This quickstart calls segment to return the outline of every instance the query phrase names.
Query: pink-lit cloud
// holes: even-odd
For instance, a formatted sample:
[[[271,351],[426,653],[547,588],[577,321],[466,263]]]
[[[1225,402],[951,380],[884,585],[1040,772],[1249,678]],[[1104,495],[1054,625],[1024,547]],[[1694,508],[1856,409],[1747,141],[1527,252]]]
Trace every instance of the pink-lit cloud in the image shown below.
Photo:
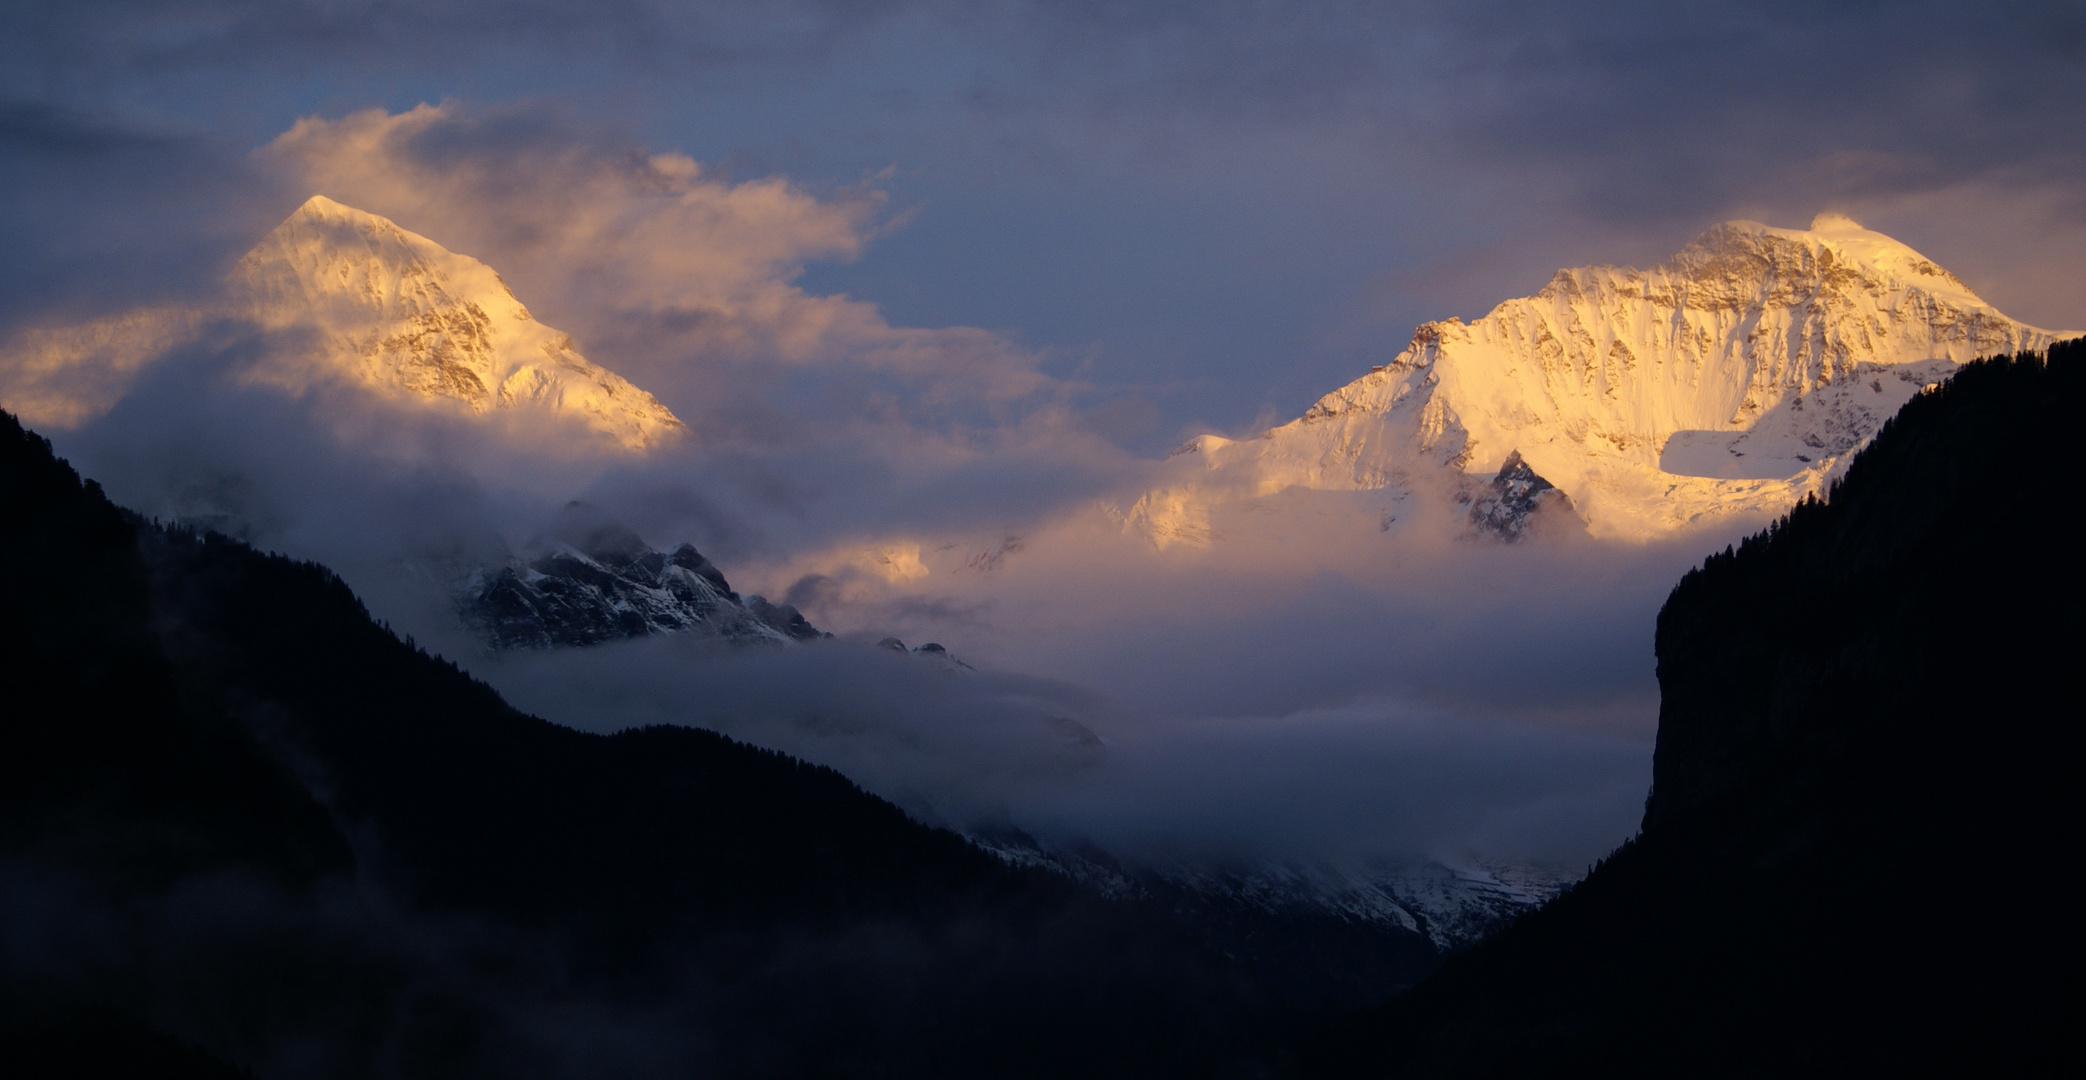
[[[545,319],[574,334],[590,355],[652,390],[679,410],[699,415],[746,402],[738,386],[774,378],[778,367],[852,370],[893,378],[896,392],[942,406],[1011,402],[1052,388],[1032,355],[993,333],[966,327],[925,329],[893,327],[869,302],[809,294],[794,282],[809,261],[856,259],[889,220],[884,195],[870,185],[817,194],[781,176],[734,181],[720,178],[683,153],[648,153],[628,144],[589,138],[546,110],[468,110],[452,105],[423,105],[397,114],[368,109],[333,120],[308,116],[258,152],[264,163],[284,171],[289,186],[379,214],[498,268]]]

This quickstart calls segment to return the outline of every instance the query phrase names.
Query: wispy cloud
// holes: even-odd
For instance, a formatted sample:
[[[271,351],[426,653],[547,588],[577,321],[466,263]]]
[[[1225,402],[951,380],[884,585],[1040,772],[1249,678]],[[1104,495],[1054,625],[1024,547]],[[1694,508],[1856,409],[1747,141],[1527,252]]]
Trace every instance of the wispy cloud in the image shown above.
[[[542,297],[543,316],[576,333],[587,349],[689,413],[741,404],[731,385],[799,367],[847,368],[905,379],[932,403],[1006,402],[1049,388],[1032,356],[984,330],[894,328],[869,303],[807,293],[792,282],[810,260],[857,258],[885,218],[883,193],[868,187],[843,189],[821,199],[781,176],[735,182],[717,179],[684,153],[645,153],[630,143],[591,135],[547,108],[474,110],[426,105],[395,115],[372,109],[334,120],[304,118],[260,152],[263,160],[288,172],[290,185],[383,215],[502,269],[524,296]]]

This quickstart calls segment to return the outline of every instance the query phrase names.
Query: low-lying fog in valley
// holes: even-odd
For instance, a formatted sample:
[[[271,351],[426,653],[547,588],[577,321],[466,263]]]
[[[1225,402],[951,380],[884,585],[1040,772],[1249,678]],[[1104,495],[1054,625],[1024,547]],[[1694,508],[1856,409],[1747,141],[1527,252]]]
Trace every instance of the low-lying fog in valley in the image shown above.
[[[300,120],[246,163],[262,204],[343,221],[352,241],[436,253],[550,352],[536,393],[640,394],[653,442],[604,440],[580,413],[414,398],[323,370],[324,334],[265,305],[329,252],[292,238],[229,268],[247,300],[117,310],[81,330],[21,328],[7,341],[6,399],[121,504],[334,566],[388,624],[479,675],[525,710],[589,731],[658,723],[699,725],[832,766],[926,820],[971,833],[1101,849],[1148,863],[1413,860],[1578,870],[1632,833],[1646,792],[1657,704],[1651,629],[1661,601],[1688,566],[1765,521],[1764,503],[1644,540],[1579,528],[1571,514],[1515,544],[1476,535],[1445,471],[1366,491],[1276,485],[1241,499],[1171,487],[1196,463],[1166,459],[1146,400],[1088,381],[1080,364],[987,329],[895,327],[875,304],[805,286],[807,265],[857,258],[896,222],[874,185],[815,192],[784,179],[721,179],[688,157],[576,134],[552,113],[443,105]],[[738,650],[699,638],[658,638],[574,649],[493,651],[457,619],[456,590],[470,571],[505,565],[571,500],[587,502],[662,550],[691,541],[743,592],[794,605],[834,640]],[[1819,227],[1916,275],[1932,264],[1846,218],[1821,215]],[[327,304],[386,302],[347,260]],[[1746,227],[1717,243],[1815,245],[1819,234]],[[1388,363],[1408,339],[1405,329],[1382,334],[1376,363]],[[1976,307],[1968,288],[1938,269],[1934,287]],[[944,646],[945,656],[892,651],[885,638]],[[1154,515],[1150,499],[1208,498]],[[2025,334],[1995,312],[1978,326]],[[1815,487],[1830,464],[1802,457]]]
[[[96,1074],[250,1077],[1252,1077],[1776,1074],[1850,1064],[2010,1076],[2067,1028],[2060,876],[2013,873],[2066,847],[2060,701],[2066,637],[1976,630],[2078,621],[2060,514],[2086,354],[2086,3],[1883,4],[946,0],[224,0],[99,4],[8,0],[0,42],[0,566],[0,1080]],[[1953,940],[1961,882],[1996,882],[2022,919],[2005,934]],[[1878,888],[1941,861],[1940,886]]]
[[[1131,459],[1037,461],[1035,444],[979,451],[940,475],[883,477],[870,498],[858,461],[795,474],[809,494],[777,501],[733,472],[780,468],[773,461],[718,460],[700,437],[642,460],[567,451],[569,431],[506,431],[436,409],[402,411],[347,387],[295,399],[221,377],[264,343],[237,338],[161,360],[107,416],[56,436],[59,449],[126,506],[211,527],[338,569],[381,619],[493,684],[522,709],[584,730],[691,723],[832,766],[925,820],[986,836],[1017,830],[1047,844],[1091,843],[1139,862],[1360,862],[1428,858],[1456,865],[1531,865],[1575,873],[1631,833],[1642,810],[1657,703],[1650,646],[1652,616],[1681,572],[1744,526],[1647,545],[1605,543],[1570,534],[1512,544],[1476,538],[1451,504],[1409,499],[1392,511],[1371,493],[1301,492],[1222,516],[1207,547],[1159,547],[1111,514],[1159,464]],[[663,636],[577,649],[492,651],[457,619],[454,590],[470,568],[503,564],[576,496],[635,528],[657,549],[693,540],[742,591],[794,602],[835,639],[797,646],[733,647],[699,636]],[[931,527],[905,531],[905,500],[935,500]],[[950,658],[895,652],[879,641],[943,644]]]

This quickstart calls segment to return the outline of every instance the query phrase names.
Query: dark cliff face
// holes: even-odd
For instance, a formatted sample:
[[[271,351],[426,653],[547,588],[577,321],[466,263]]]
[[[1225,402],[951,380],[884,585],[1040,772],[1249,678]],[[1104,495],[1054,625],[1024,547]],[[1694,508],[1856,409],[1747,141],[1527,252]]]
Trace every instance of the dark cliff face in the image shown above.
[[[1656,639],[1663,702],[1646,830],[1722,802],[1824,798],[1857,783],[1897,791],[1924,775],[1944,800],[1960,769],[1977,764],[2033,772],[2037,766],[1992,749],[2045,734],[2059,673],[2075,663],[2071,647],[2081,639],[2079,539],[2063,519],[2075,480],[2080,415],[2086,415],[2081,343],[2055,348],[2048,362],[1975,364],[1938,389],[1914,399],[1853,465],[1828,504],[1805,503],[1769,531],[1711,559],[1681,580],[1660,614]]]
[[[1331,1032],[1308,1051],[1323,1075],[1476,1076],[1563,1074],[1733,1076],[1954,1071],[1988,1075],[2077,1070],[2072,983],[2080,946],[2063,864],[2078,849],[2077,644],[2086,638],[2086,568],[2069,515],[2086,400],[2086,341],[2037,357],[1979,362],[1907,405],[1858,459],[1827,502],[1813,502],[1683,578],[1660,615],[1656,636],[1663,707],[1644,830],[1567,894],[1451,963],[1412,993]]]

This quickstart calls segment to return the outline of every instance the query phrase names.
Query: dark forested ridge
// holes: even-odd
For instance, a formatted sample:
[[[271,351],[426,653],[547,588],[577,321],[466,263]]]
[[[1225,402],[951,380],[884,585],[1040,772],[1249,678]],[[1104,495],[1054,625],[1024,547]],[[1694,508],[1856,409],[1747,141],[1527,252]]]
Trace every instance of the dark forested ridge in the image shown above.
[[[1413,991],[1312,1041],[1309,1072],[1332,1076],[1664,1075],[2078,1075],[2079,933],[2069,868],[2079,853],[2077,680],[2086,598],[2076,518],[2086,396],[2086,341],[2034,355],[1977,362],[1907,405],[1859,457],[1826,502],[1805,502],[1773,528],[1709,560],[1678,583],[1657,622],[1662,709],[1644,829],[1572,891],[1451,963]]]
[[[1832,493],[1686,576],[1659,616],[1660,732],[1644,829],[1581,884],[1380,1009],[1320,1026],[1280,1054],[1286,1022],[1236,966],[1199,950],[1165,919],[1009,868],[950,834],[922,827],[835,773],[688,728],[585,735],[517,713],[484,685],[379,626],[327,570],[131,518],[0,414],[0,1076],[1111,1076],[1345,1076],[1981,1074],[2076,1074],[2078,934],[2067,868],[2078,849],[2073,684],[2086,601],[2076,528],[2080,416],[2086,416],[2086,343],[2035,356],[1974,363],[1888,424]]]
[[[16,1077],[117,1071],[172,1076],[610,1076],[1253,1075],[1266,1063],[1263,1001],[1235,971],[1141,910],[1100,902],[1051,877],[1013,872],[952,834],[920,826],[836,773],[689,728],[656,728],[598,737],[519,715],[488,688],[373,623],[346,585],[325,569],[128,517],[52,455],[49,445],[0,413],[0,1016],[0,1073]]]

